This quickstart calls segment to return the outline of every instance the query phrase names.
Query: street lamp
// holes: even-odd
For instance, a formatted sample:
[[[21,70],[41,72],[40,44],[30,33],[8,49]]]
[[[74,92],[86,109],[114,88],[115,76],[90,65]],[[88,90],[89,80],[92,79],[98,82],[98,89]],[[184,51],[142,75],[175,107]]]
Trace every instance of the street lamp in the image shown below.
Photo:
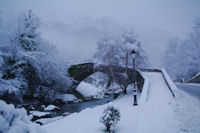
[[[134,89],[133,93],[134,101],[133,106],[136,106],[137,104],[137,84],[136,80],[137,80],[136,74],[136,70],[135,61],[136,53],[134,49],[133,51],[132,49],[131,54],[133,61],[133,75],[134,85]]]

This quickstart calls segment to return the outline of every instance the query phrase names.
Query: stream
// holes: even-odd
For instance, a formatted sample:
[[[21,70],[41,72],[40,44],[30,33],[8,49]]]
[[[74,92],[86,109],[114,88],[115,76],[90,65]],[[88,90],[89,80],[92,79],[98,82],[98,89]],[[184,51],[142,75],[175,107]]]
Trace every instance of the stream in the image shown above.
[[[97,106],[98,105],[102,105],[111,102],[119,96],[121,95],[119,94],[110,94],[112,95],[107,95],[107,96],[101,99],[93,99],[76,103],[67,103],[58,106],[59,108],[58,110],[48,111],[46,111],[40,108],[36,109],[28,109],[26,110],[30,113],[27,114],[32,114],[31,112],[35,112],[35,116],[33,113],[33,116],[32,121],[36,122],[43,125],[43,124],[48,123],[53,120],[54,120],[54,118],[62,116],[66,116],[72,113],[77,113],[87,108],[93,108]],[[38,100],[33,102],[29,102],[19,105],[19,107],[23,107],[30,108],[32,106],[36,106],[40,107],[41,106]],[[40,115],[38,114],[42,113],[45,115]],[[51,120],[45,118],[52,118]],[[57,106],[56,104],[53,105]],[[47,114],[44,113],[46,112]],[[47,120],[44,120],[45,119]]]
[[[96,100],[91,100],[83,102],[75,103],[66,104],[61,107],[60,110],[52,112],[51,115],[52,113],[52,117],[60,116],[64,114],[62,113],[72,113],[79,112],[87,108],[92,108],[98,105],[100,105],[108,103],[114,100],[113,95],[109,95],[108,97]]]

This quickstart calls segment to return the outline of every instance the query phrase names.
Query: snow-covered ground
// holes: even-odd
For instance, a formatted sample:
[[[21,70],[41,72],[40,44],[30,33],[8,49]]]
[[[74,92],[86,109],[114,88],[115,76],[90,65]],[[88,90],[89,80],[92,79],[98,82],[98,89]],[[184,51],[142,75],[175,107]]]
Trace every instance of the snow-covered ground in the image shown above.
[[[176,94],[176,99],[175,110],[176,114],[175,119],[176,120],[178,121],[179,125],[176,126],[179,128],[180,132],[187,133],[200,133],[200,102],[197,97],[193,96],[186,92],[179,89]]]
[[[191,95],[197,97],[200,101],[200,84],[190,83],[176,83],[177,87],[182,90],[190,94]]]
[[[152,133],[185,133],[183,132],[200,133],[200,127],[197,125],[200,125],[200,104],[198,100],[176,88],[175,92],[176,98],[174,99],[171,94],[163,78],[161,73],[151,72],[146,72],[142,74],[149,79],[149,83],[148,98],[146,102],[137,106],[133,106],[133,97],[131,93],[123,96],[114,101],[113,100],[113,105],[119,109],[121,114],[121,119],[115,130],[116,133]],[[105,105],[100,105],[94,108],[90,109],[86,109],[78,113],[74,113],[57,121],[48,124],[43,126],[48,133],[54,133],[56,132],[61,133],[65,132],[82,133],[102,133],[104,128],[104,127],[99,120],[104,108],[109,105]]]
[[[42,125],[52,122],[53,122],[62,118],[64,117],[62,116],[57,116],[59,117],[49,118],[44,118],[36,120],[35,122],[42,123]]]

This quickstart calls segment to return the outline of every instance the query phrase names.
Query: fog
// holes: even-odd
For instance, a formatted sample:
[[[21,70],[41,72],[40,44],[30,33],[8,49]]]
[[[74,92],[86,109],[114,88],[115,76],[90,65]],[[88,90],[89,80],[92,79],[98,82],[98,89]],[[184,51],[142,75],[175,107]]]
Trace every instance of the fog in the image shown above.
[[[103,35],[107,25],[127,25],[134,26],[135,32],[139,40],[141,40],[142,46],[148,54],[149,60],[152,66],[161,67],[162,65],[161,57],[167,41],[172,37],[177,37],[184,38],[187,33],[191,31],[194,19],[200,15],[200,0],[149,0],[94,0],[44,0],[15,0],[17,1],[9,0],[0,0],[0,9],[3,14],[14,14],[31,9],[41,18],[42,24],[41,32],[44,38],[52,43],[56,44],[61,53],[64,53],[65,56],[78,62],[91,58],[96,48],[96,41]]]

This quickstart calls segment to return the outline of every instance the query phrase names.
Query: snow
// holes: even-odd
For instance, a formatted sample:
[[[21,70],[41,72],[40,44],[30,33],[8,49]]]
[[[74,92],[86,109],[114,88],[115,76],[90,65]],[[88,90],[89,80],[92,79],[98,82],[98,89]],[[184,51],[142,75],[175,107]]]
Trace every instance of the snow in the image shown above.
[[[176,92],[176,103],[174,107],[175,107],[175,111],[179,113],[176,113],[175,120],[179,121],[180,122],[178,126],[182,132],[195,133],[199,133],[200,131],[200,113],[200,102],[196,97],[192,96],[188,93],[185,92],[181,90],[177,91]]]
[[[31,115],[40,117],[50,114],[49,112],[45,112],[35,111],[30,111],[30,113]]]
[[[111,104],[108,104],[110,105],[106,108],[104,110],[100,119],[100,122],[105,125],[107,131],[108,130],[109,132],[110,128],[114,128],[120,119],[120,113],[118,109],[116,108]]]
[[[102,89],[106,89],[108,81],[109,81],[109,79],[108,75],[102,72],[96,72],[92,74],[85,79],[83,80],[87,83],[89,83],[93,85],[98,88]]]
[[[1,78],[0,79],[0,93],[5,93],[6,92],[11,93],[15,92],[13,93],[17,93],[19,89],[17,88],[20,88],[21,82],[14,79],[6,80],[5,80]]]
[[[182,83],[176,82],[176,84],[181,84],[179,85],[183,84],[181,85],[186,85],[199,86],[200,88],[200,84],[198,83]]]
[[[119,91],[119,89],[121,90],[120,86],[115,82],[112,82],[110,86],[109,87],[107,86],[109,81],[109,76],[106,74],[102,72],[96,72],[92,74],[82,81],[89,84],[99,89],[99,92],[102,92],[98,94],[100,99],[102,96],[103,98],[103,93],[112,93],[114,91]]]
[[[59,117],[49,118],[45,118],[39,119],[34,122],[38,122],[43,124],[41,125],[49,124],[47,123],[53,122],[62,118],[64,117],[62,116],[57,116]]]
[[[174,93],[177,89],[176,85],[174,83],[170,77],[169,76],[167,72],[165,71],[167,70],[161,69],[162,72],[164,77],[171,88]]]
[[[56,110],[54,109],[58,109],[60,108],[54,105],[49,105],[43,110],[47,111]]]
[[[149,96],[147,102],[143,108],[143,110],[141,114],[140,113],[140,118],[138,122],[138,132],[141,133],[145,133],[150,132],[148,133],[159,132],[174,132],[173,123],[172,125],[173,121],[174,114],[173,109],[171,105],[173,102],[173,98],[170,91],[169,92],[168,86],[167,86],[163,77],[162,73],[157,72],[149,72],[145,73],[142,73],[147,77],[148,77],[150,81]]]
[[[161,73],[143,73],[143,75],[149,78],[150,84],[149,93],[149,97],[145,104],[139,104],[139,106],[132,106],[133,100],[132,94],[128,94],[121,97],[114,101],[113,100],[113,105],[118,108],[119,108],[121,116],[121,120],[116,127],[116,133],[120,132],[129,133],[136,132],[140,133],[153,132],[170,132],[177,131],[176,127],[174,127],[173,119],[174,115],[172,104],[174,100],[165,82]],[[103,111],[108,105],[108,104],[102,105],[96,107],[92,109],[86,109],[78,113],[74,113],[69,116],[59,120],[55,122],[50,123],[44,126],[44,127],[48,133],[61,132],[65,131],[72,132],[81,133],[85,132],[90,133],[96,133],[101,132],[105,128],[99,121],[101,115]],[[146,90],[148,87],[146,84]],[[144,97],[146,96],[141,96]]]
[[[197,74],[186,81],[187,82],[188,82],[194,79],[200,75],[200,72],[197,73]]]
[[[76,101],[79,101],[79,99],[75,96],[72,94],[65,94],[57,96],[58,99],[62,99],[60,100],[67,103],[68,102]]]
[[[83,81],[78,85],[79,86],[75,89],[85,97],[90,97],[99,98],[103,96],[103,90],[96,87],[90,84]]]
[[[3,133],[45,133],[45,132],[42,128],[42,127],[35,123],[31,122],[31,117],[27,115],[27,113],[25,109],[23,108],[15,108],[14,105],[10,104],[6,104],[4,101],[0,100],[0,132]]]
[[[140,73],[144,79],[143,89],[142,90],[139,101],[138,102],[139,105],[146,103],[147,99],[148,101],[148,96],[150,84],[149,80],[145,75],[145,73],[144,75],[141,71]]]
[[[145,87],[141,96],[143,102],[139,102],[138,106],[133,106],[133,97],[132,93],[123,96],[112,102],[112,104],[120,110],[121,119],[115,129],[115,133],[173,133],[171,132],[182,133],[188,132],[191,133],[200,133],[200,101],[189,95],[190,94],[185,93],[178,89],[175,92],[176,98],[173,97],[163,77],[162,73],[158,72],[143,72],[141,74],[147,79],[149,80],[149,85],[147,81],[145,81],[146,83]],[[105,128],[103,124],[101,124],[99,120],[101,116],[103,111],[110,103],[106,104],[97,106],[91,109],[86,109],[78,113],[74,113],[57,121],[48,124],[43,126],[47,133],[63,132],[65,131],[79,133],[85,133],[83,132],[92,133],[102,133]],[[145,93],[148,89],[148,98],[146,101],[146,95],[142,94]]]

